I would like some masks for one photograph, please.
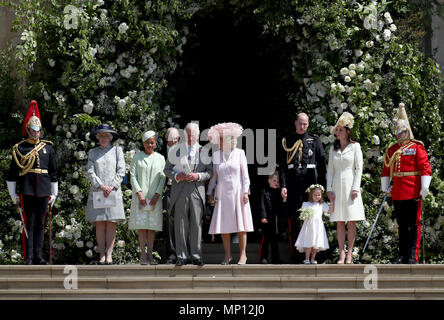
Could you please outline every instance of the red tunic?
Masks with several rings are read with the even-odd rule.
[[[401,200],[416,199],[420,198],[421,182],[421,176],[431,176],[432,172],[426,151],[421,141],[415,140],[411,140],[407,143],[402,145],[398,143],[391,145],[384,156],[384,167],[382,171],[382,177],[390,176],[391,167],[390,167],[389,163],[394,153],[401,149],[399,161],[393,161],[393,177],[392,200]],[[403,172],[405,172],[407,176],[396,176]]]

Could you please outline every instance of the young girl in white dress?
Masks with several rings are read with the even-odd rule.
[[[324,212],[332,213],[334,210],[334,203],[331,204],[331,207],[324,203],[322,194],[325,190],[321,185],[317,184],[316,185],[312,185],[305,191],[309,193],[309,202],[303,202],[301,210],[301,219],[305,218],[304,222],[302,226],[295,245],[299,252],[305,252],[305,257],[304,264],[317,264],[315,258],[318,251],[322,251],[329,248],[327,235],[322,218]]]

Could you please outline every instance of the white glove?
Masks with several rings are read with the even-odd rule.
[[[421,187],[420,194],[423,200],[426,198],[429,193],[429,188],[431,180],[431,176],[421,176]]]
[[[390,193],[392,189],[392,186],[390,186],[390,177],[382,177],[381,180],[381,191],[386,193]]]
[[[58,194],[58,182],[51,182],[51,194],[48,201],[51,206],[53,206],[54,203]]]
[[[16,192],[16,181],[7,181],[7,184],[8,190],[14,204],[18,201],[19,201],[19,197],[17,193]]]

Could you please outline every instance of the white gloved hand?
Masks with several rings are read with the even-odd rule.
[[[7,181],[8,190],[12,200],[14,204],[18,201],[19,201],[19,197],[17,193],[16,192],[16,181]]]
[[[425,199],[429,193],[429,188],[431,180],[431,176],[421,176],[421,187],[420,194],[423,200],[424,199]]]
[[[386,193],[390,193],[392,190],[392,186],[390,186],[390,177],[382,177],[381,180],[381,191]]]
[[[421,189],[420,192],[420,194],[423,200],[426,198],[429,193],[429,190],[427,189]]]
[[[58,194],[58,182],[52,182],[51,185],[51,194],[48,200],[48,202],[52,207],[54,203]]]

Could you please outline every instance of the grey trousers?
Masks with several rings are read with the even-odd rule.
[[[174,209],[174,226],[175,236],[176,254],[178,259],[185,259],[191,261],[197,259],[201,259],[202,220],[204,210],[200,196],[196,189],[186,196],[182,196],[177,199]]]

